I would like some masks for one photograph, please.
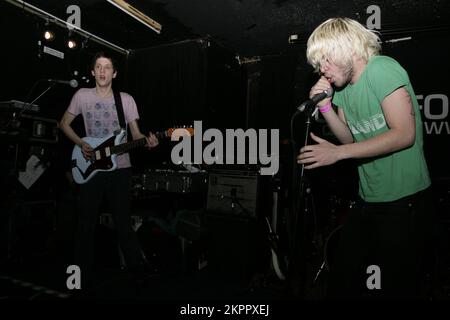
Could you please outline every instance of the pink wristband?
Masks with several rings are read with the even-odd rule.
[[[330,101],[329,103],[324,106],[319,108],[319,111],[322,113],[326,113],[330,111],[332,107],[332,105]]]

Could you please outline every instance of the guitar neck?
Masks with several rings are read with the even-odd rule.
[[[138,147],[145,146],[146,142],[146,138],[142,138],[140,139],[131,141],[131,142],[121,144],[113,146],[110,149],[112,153],[117,154],[124,153],[130,150]]]
[[[133,149],[144,146],[148,143],[147,142],[146,138],[142,138],[140,139],[134,140],[130,142],[125,143],[113,146],[110,149],[112,153],[117,154],[124,153],[132,149]],[[168,132],[165,131],[161,132],[156,132],[155,135],[158,139],[161,139],[167,137],[167,133]]]
[[[167,138],[168,136],[168,131],[163,131],[159,132],[157,132],[156,131],[155,136],[159,139]]]

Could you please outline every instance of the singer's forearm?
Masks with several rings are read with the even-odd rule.
[[[400,129],[391,129],[379,135],[367,140],[355,143],[338,146],[337,154],[339,154],[339,160],[354,158],[368,158],[387,154],[409,147],[414,143],[414,138],[410,139],[404,131]]]
[[[328,125],[330,129],[336,137],[342,144],[346,144],[353,143],[354,141],[353,137],[346,123],[341,120],[334,110],[331,110],[327,112],[322,114]]]
[[[416,133],[416,114],[413,107],[409,93],[402,87],[385,97],[381,104],[386,123],[388,130],[376,136],[360,142],[339,146],[337,151],[343,159],[350,158],[365,158],[383,155],[397,151],[409,147],[415,143]],[[345,115],[341,112],[338,117],[345,121]]]

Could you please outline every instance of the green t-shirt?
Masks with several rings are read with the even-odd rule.
[[[382,202],[393,201],[425,189],[430,185],[430,179],[423,151],[423,133],[421,117],[417,100],[406,71],[392,58],[385,56],[374,56],[369,61],[357,82],[353,84],[349,84],[341,90],[335,92],[333,103],[343,109],[347,123],[356,142],[364,141],[389,130],[381,106],[383,99],[400,87],[405,87],[411,97],[415,113],[416,127],[415,143],[411,147],[392,153],[376,157],[361,159],[358,166],[359,180],[359,194],[366,202]]]

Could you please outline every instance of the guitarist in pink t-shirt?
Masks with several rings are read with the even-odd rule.
[[[128,153],[120,153],[115,159],[114,170],[103,171],[99,172],[80,184],[80,192],[77,237],[75,247],[75,263],[81,268],[82,282],[82,288],[92,285],[94,280],[93,270],[95,257],[94,247],[95,229],[99,211],[103,198],[107,201],[108,207],[113,217],[115,226],[117,230],[120,247],[125,259],[126,268],[132,271],[143,269],[144,261],[135,232],[132,228],[130,217],[131,191],[131,165]],[[137,121],[139,117],[135,101],[129,94],[120,92],[120,101],[116,103],[118,95],[114,96],[112,88],[112,81],[117,75],[114,60],[107,54],[101,52],[96,54],[92,61],[91,72],[95,78],[96,86],[92,88],[81,88],[74,95],[68,108],[60,121],[60,127],[67,137],[77,145],[86,161],[96,156],[95,147],[86,142],[91,138],[103,138],[114,135],[121,129],[124,133],[129,128],[134,141],[142,140],[149,150],[158,145],[158,138],[151,132],[148,137],[141,133]],[[72,122],[80,113],[83,118],[87,137],[81,139],[70,126]],[[123,120],[121,120],[120,112],[117,108],[121,102],[123,113]],[[121,142],[127,142],[124,134]]]

